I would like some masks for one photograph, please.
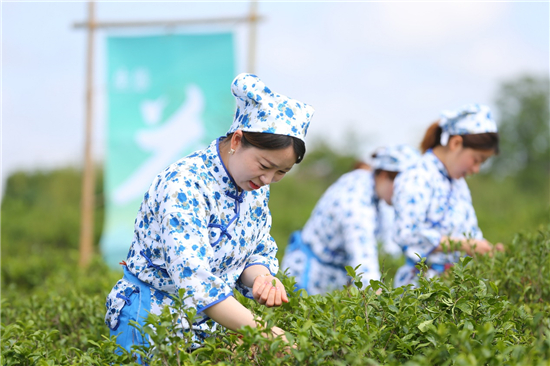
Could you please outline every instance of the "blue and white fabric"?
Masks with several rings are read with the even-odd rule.
[[[444,165],[431,150],[428,150],[416,164],[398,175],[394,182],[394,191],[392,200],[395,211],[394,234],[394,241],[401,246],[406,259],[406,264],[397,271],[394,286],[400,286],[415,282],[416,274],[415,264],[419,261],[417,254],[428,259],[427,263],[430,268],[430,275],[441,273],[459,259],[460,252],[445,253],[433,251],[440,245],[441,237],[446,236],[457,238],[472,238],[479,239],[483,238],[472,203],[470,191],[464,178],[454,179],[450,177]]]
[[[273,275],[278,272],[277,247],[270,234],[271,218],[268,206],[269,185],[253,191],[238,191],[237,185],[230,176],[219,155],[218,139],[205,149],[197,151],[171,165],[156,177],[144,197],[135,222],[134,237],[126,261],[126,268],[129,273],[116,284],[108,296],[105,322],[115,333],[128,298],[136,289],[135,283],[128,281],[128,277],[134,277],[146,285],[150,300],[150,311],[158,315],[164,306],[173,304],[172,297],[182,288],[188,297],[185,301],[186,306],[197,310],[198,316],[193,324],[189,324],[183,319],[179,319],[183,329],[194,332],[196,342],[200,343],[210,330],[204,310],[232,295],[234,289],[251,298],[251,289],[243,285],[239,279],[244,269],[253,265],[264,265]],[[143,319],[135,319],[141,323]]]
[[[310,294],[322,294],[332,290],[339,289],[348,284],[350,279],[345,270],[345,266],[359,267],[358,271],[363,273],[364,284],[371,279],[380,279],[377,246],[377,241],[380,237],[380,216],[378,210],[379,200],[374,189],[374,173],[363,169],[357,169],[342,176],[326,191],[316,205],[311,216],[301,232],[294,233],[286,249],[281,268],[288,269],[288,275],[296,277],[297,287],[305,289]]]
[[[418,150],[406,145],[391,145],[376,149],[373,155],[374,155],[370,160],[370,164],[374,170],[378,170],[379,169],[394,172],[400,172],[412,165],[420,158],[420,154]]]
[[[384,200],[380,200],[378,205],[380,220],[380,229],[382,240],[382,251],[387,254],[399,260],[402,256],[402,252],[401,247],[394,242],[393,237],[393,229],[394,219],[395,215],[393,206],[388,204]]]
[[[227,134],[240,130],[251,132],[269,133],[292,136],[300,139],[304,141],[314,110],[311,106],[273,91],[264,84],[256,75],[243,73],[237,76],[232,83],[232,92],[236,99],[237,105],[234,121]]]
[[[449,137],[455,135],[477,134],[484,133],[497,133],[497,128],[496,123],[493,118],[489,107],[479,104],[468,104],[455,111],[442,111],[439,125],[442,129],[441,139],[440,142],[442,146],[446,146],[448,142]]]

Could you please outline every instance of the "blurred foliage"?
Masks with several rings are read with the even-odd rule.
[[[548,181],[539,176],[538,180],[547,182],[544,184],[540,183],[537,189],[524,189],[522,180],[512,176],[504,178],[497,178],[489,174],[480,174],[467,179],[471,191],[472,199],[479,225],[486,239],[494,243],[501,242],[506,244],[511,242],[515,234],[523,231],[530,232],[538,229],[550,221],[550,190],[548,186]]]
[[[546,189],[548,189],[548,177],[550,173],[550,123],[549,109],[550,87],[548,76],[532,76],[528,75],[504,82],[498,91],[496,103],[498,107],[501,154],[495,158],[491,165],[491,170],[502,176],[514,176],[527,188],[534,189],[542,184],[545,177]]]
[[[2,238],[9,238],[10,243],[14,245],[18,242],[31,242],[35,245],[55,246],[62,248],[75,248],[78,241],[80,224],[81,172],[73,168],[67,168],[53,171],[28,173],[24,172],[18,172],[7,178],[6,189],[2,204],[2,212],[10,213],[2,216]],[[95,188],[96,206],[94,241],[98,242],[103,226],[103,175],[101,169],[96,169],[96,184]]]
[[[7,179],[5,194],[2,201],[1,211],[2,223],[0,238],[2,243],[1,252],[1,260],[2,286],[9,283],[18,285],[25,289],[40,285],[49,274],[56,271],[59,262],[76,263],[70,255],[78,246],[80,230],[80,208],[81,174],[77,169],[67,168],[48,172],[37,172],[31,173],[19,172],[14,174]],[[102,171],[98,169],[96,176],[96,200],[94,242],[98,244],[103,224],[103,178]],[[16,265],[14,259],[24,255],[26,267]]]
[[[481,228],[487,238],[491,241],[509,242],[515,233],[521,230],[531,230],[548,221],[550,217],[550,117],[549,109],[550,93],[550,83],[547,75],[526,75],[502,82],[496,96],[500,144],[500,154],[492,158],[484,174],[470,178],[468,183],[472,192],[472,197]]]

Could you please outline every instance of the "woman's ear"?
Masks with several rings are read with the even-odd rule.
[[[231,139],[231,149],[236,150],[237,150],[238,147],[240,147],[243,134],[242,130],[238,130],[234,132]]]
[[[460,150],[463,146],[463,140],[462,136],[458,135],[455,135],[450,138],[448,142],[448,146],[451,151],[456,151]]]

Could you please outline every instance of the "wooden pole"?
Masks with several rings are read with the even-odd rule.
[[[90,0],[88,8],[88,28],[87,51],[86,88],[86,101],[85,132],[84,166],[82,186],[81,205],[80,253],[79,264],[80,268],[86,268],[89,264],[92,257],[93,251],[94,217],[95,199],[95,168],[93,163],[92,150],[93,120],[93,72],[94,50],[94,37],[95,25],[94,2]]]
[[[250,21],[250,16],[245,16],[241,17],[224,17],[214,18],[192,19],[154,20],[156,21],[98,21],[94,23],[94,29],[113,28],[151,27],[167,27],[188,26],[210,24],[235,24]],[[88,22],[77,22],[73,24],[74,28],[89,28]],[[255,15],[256,21],[264,19],[261,16]]]
[[[257,0],[251,0],[250,9],[249,22],[250,26],[249,33],[249,45],[248,64],[248,68],[247,72],[251,73],[255,73],[255,64],[256,44],[257,22],[258,21],[257,10]]]

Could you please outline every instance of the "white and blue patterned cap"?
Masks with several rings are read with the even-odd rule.
[[[419,151],[407,145],[393,145],[376,149],[373,154],[370,165],[376,170],[378,169],[395,172],[401,172],[414,164],[421,156]]]
[[[457,135],[488,133],[497,133],[497,127],[490,110],[487,106],[479,104],[468,104],[455,111],[442,111],[439,125],[442,129],[441,139],[440,142],[442,146],[446,146],[450,136]]]
[[[272,91],[255,75],[252,74],[242,73],[235,78],[232,84],[232,93],[236,98],[237,106],[234,120],[227,134],[240,130],[251,132],[269,133],[292,136],[300,139],[305,142],[305,138],[314,110],[311,106]]]

